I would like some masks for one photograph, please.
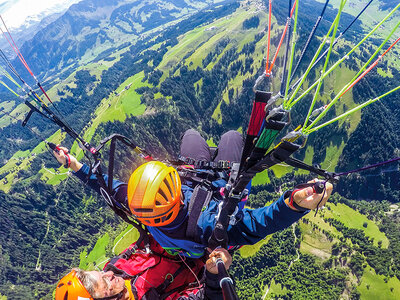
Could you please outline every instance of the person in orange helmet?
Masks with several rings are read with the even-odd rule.
[[[227,184],[227,178],[206,179],[201,186],[195,179],[181,177],[177,170],[158,161],[152,161],[139,166],[130,177],[128,184],[117,180],[113,180],[113,196],[120,208],[128,214],[133,216],[142,223],[158,243],[171,254],[178,254],[193,258],[201,258],[205,253],[209,239],[215,227],[224,194],[219,190]],[[319,181],[315,178],[304,187],[284,192],[281,197],[270,205],[256,209],[251,209],[239,207],[231,217],[229,226],[226,233],[229,246],[233,248],[256,243],[270,234],[286,228],[304,216],[311,210],[324,205],[327,201],[334,187],[328,182],[323,182],[323,193],[318,193],[313,184]],[[181,146],[181,155],[198,160],[212,160],[210,149],[205,141],[196,130],[189,129],[183,136]],[[240,161],[243,144],[243,139],[237,131],[230,131],[222,136],[218,148],[217,160],[236,162]],[[101,189],[96,177],[92,174],[89,166],[81,163],[73,157],[68,155],[68,149],[60,147],[61,151],[53,153],[60,163],[64,164],[69,160],[69,166],[77,177],[99,193]],[[196,201],[190,201],[199,192],[202,203],[196,207]],[[200,212],[194,223],[190,223],[190,217],[194,215],[193,210]]]
[[[57,283],[55,294],[55,300],[154,300],[162,299],[177,300],[216,300],[223,299],[222,291],[219,285],[215,260],[221,258],[228,269],[233,259],[228,251],[221,248],[213,251],[206,262],[204,272],[204,263],[198,263],[195,267],[189,268],[188,262],[178,262],[168,255],[157,253],[162,248],[152,240],[152,253],[144,253],[140,249],[135,251],[128,260],[123,259],[122,255],[110,261],[105,267],[104,271],[86,271],[74,268]],[[197,278],[197,273],[203,274],[203,278]]]

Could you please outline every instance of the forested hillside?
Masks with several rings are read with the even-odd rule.
[[[156,157],[177,157],[180,137],[190,127],[200,130],[210,144],[217,144],[222,133],[233,128],[245,133],[252,107],[254,82],[264,70],[267,38],[268,1],[156,1],[128,1],[85,0],[74,5],[63,15],[23,45],[21,51],[48,91],[63,119],[93,145],[112,133],[127,135]],[[241,299],[305,299],[372,298],[380,294],[392,300],[400,293],[400,270],[398,264],[400,245],[398,202],[399,196],[398,163],[360,175],[341,178],[329,205],[315,216],[310,214],[296,225],[272,236],[256,245],[243,247],[235,256],[232,270]],[[88,269],[103,266],[107,258],[122,250],[137,237],[136,233],[114,215],[101,198],[94,194],[57,163],[38,137],[13,119],[23,120],[27,110],[22,101],[5,90],[0,90],[0,108],[14,117],[0,115],[0,281],[0,294],[10,299],[51,299],[56,281],[73,265]],[[361,111],[310,135],[305,147],[295,156],[311,164],[318,164],[330,171],[345,171],[399,156],[400,139],[398,94],[394,93]],[[391,55],[361,81],[338,103],[330,114],[334,116],[397,86],[400,79],[399,48],[394,47]],[[249,207],[260,207],[278,197],[279,193],[313,177],[306,172],[280,165],[255,177]],[[383,40],[378,34],[368,41],[327,78],[318,96],[318,105],[324,105],[348,82]],[[28,123],[32,129],[50,141],[68,146],[74,155],[88,163],[77,143],[46,119],[34,114]],[[302,0],[299,8],[297,58],[324,4],[311,0]],[[371,27],[369,17],[358,20],[331,54],[331,64],[348,52]],[[337,4],[331,4],[328,9],[297,74],[302,74],[337,13]],[[272,52],[276,50],[286,20],[287,0],[273,1]],[[116,175],[125,182],[141,160],[122,146],[117,151]],[[273,78],[263,81],[258,88],[276,93],[280,87],[284,51],[278,56]],[[285,133],[302,124],[311,99],[306,97],[291,112],[291,122]],[[360,11],[363,3],[349,0],[353,5],[341,15],[341,30],[354,19],[354,11]],[[379,7],[381,11],[392,9],[396,3],[386,0],[367,10],[369,16]],[[322,63],[311,75],[306,85],[317,79]],[[23,77],[27,72],[17,67]]]

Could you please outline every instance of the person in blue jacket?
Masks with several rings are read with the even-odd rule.
[[[188,238],[186,233],[189,216],[188,210],[194,187],[190,179],[182,182],[177,170],[157,161],[152,161],[139,166],[132,174],[128,184],[117,180],[113,181],[113,195],[121,207],[130,214],[135,216],[148,230],[158,243],[171,254],[179,254],[197,259],[204,255],[208,242],[217,220],[219,205],[224,197],[218,192],[212,193],[212,198],[204,208],[197,222],[196,234],[195,238]],[[324,205],[330,196],[333,186],[329,183],[325,184],[326,191],[322,195],[315,193],[312,187],[307,187],[294,193],[287,191],[275,202],[268,206],[256,209],[249,209],[245,208],[237,211],[227,230],[229,246],[252,245],[263,239],[268,235],[288,227],[319,205]],[[190,129],[183,134],[180,151],[182,156],[192,158],[196,160],[211,160],[211,152],[206,142],[197,131]],[[242,135],[235,131],[230,131],[221,136],[215,161],[223,160],[233,162],[240,162],[243,143]],[[76,176],[100,194],[100,187],[95,176],[91,174],[89,166],[81,163],[68,154],[68,149],[60,147],[61,151],[53,153],[60,163],[64,164],[68,159],[70,167]],[[210,184],[217,188],[223,186],[226,182],[219,180]]]

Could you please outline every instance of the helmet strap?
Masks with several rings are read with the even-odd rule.
[[[123,296],[125,292],[125,287],[122,291],[115,295],[110,296],[101,298],[93,298],[93,300],[118,300],[122,299]]]

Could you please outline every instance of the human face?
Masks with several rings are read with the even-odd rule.
[[[113,272],[111,271],[105,272],[93,271],[88,272],[93,275],[97,278],[96,283],[97,283],[96,294],[96,298],[100,298],[112,296],[117,294],[121,292],[125,287],[125,282],[123,278],[115,276]]]

